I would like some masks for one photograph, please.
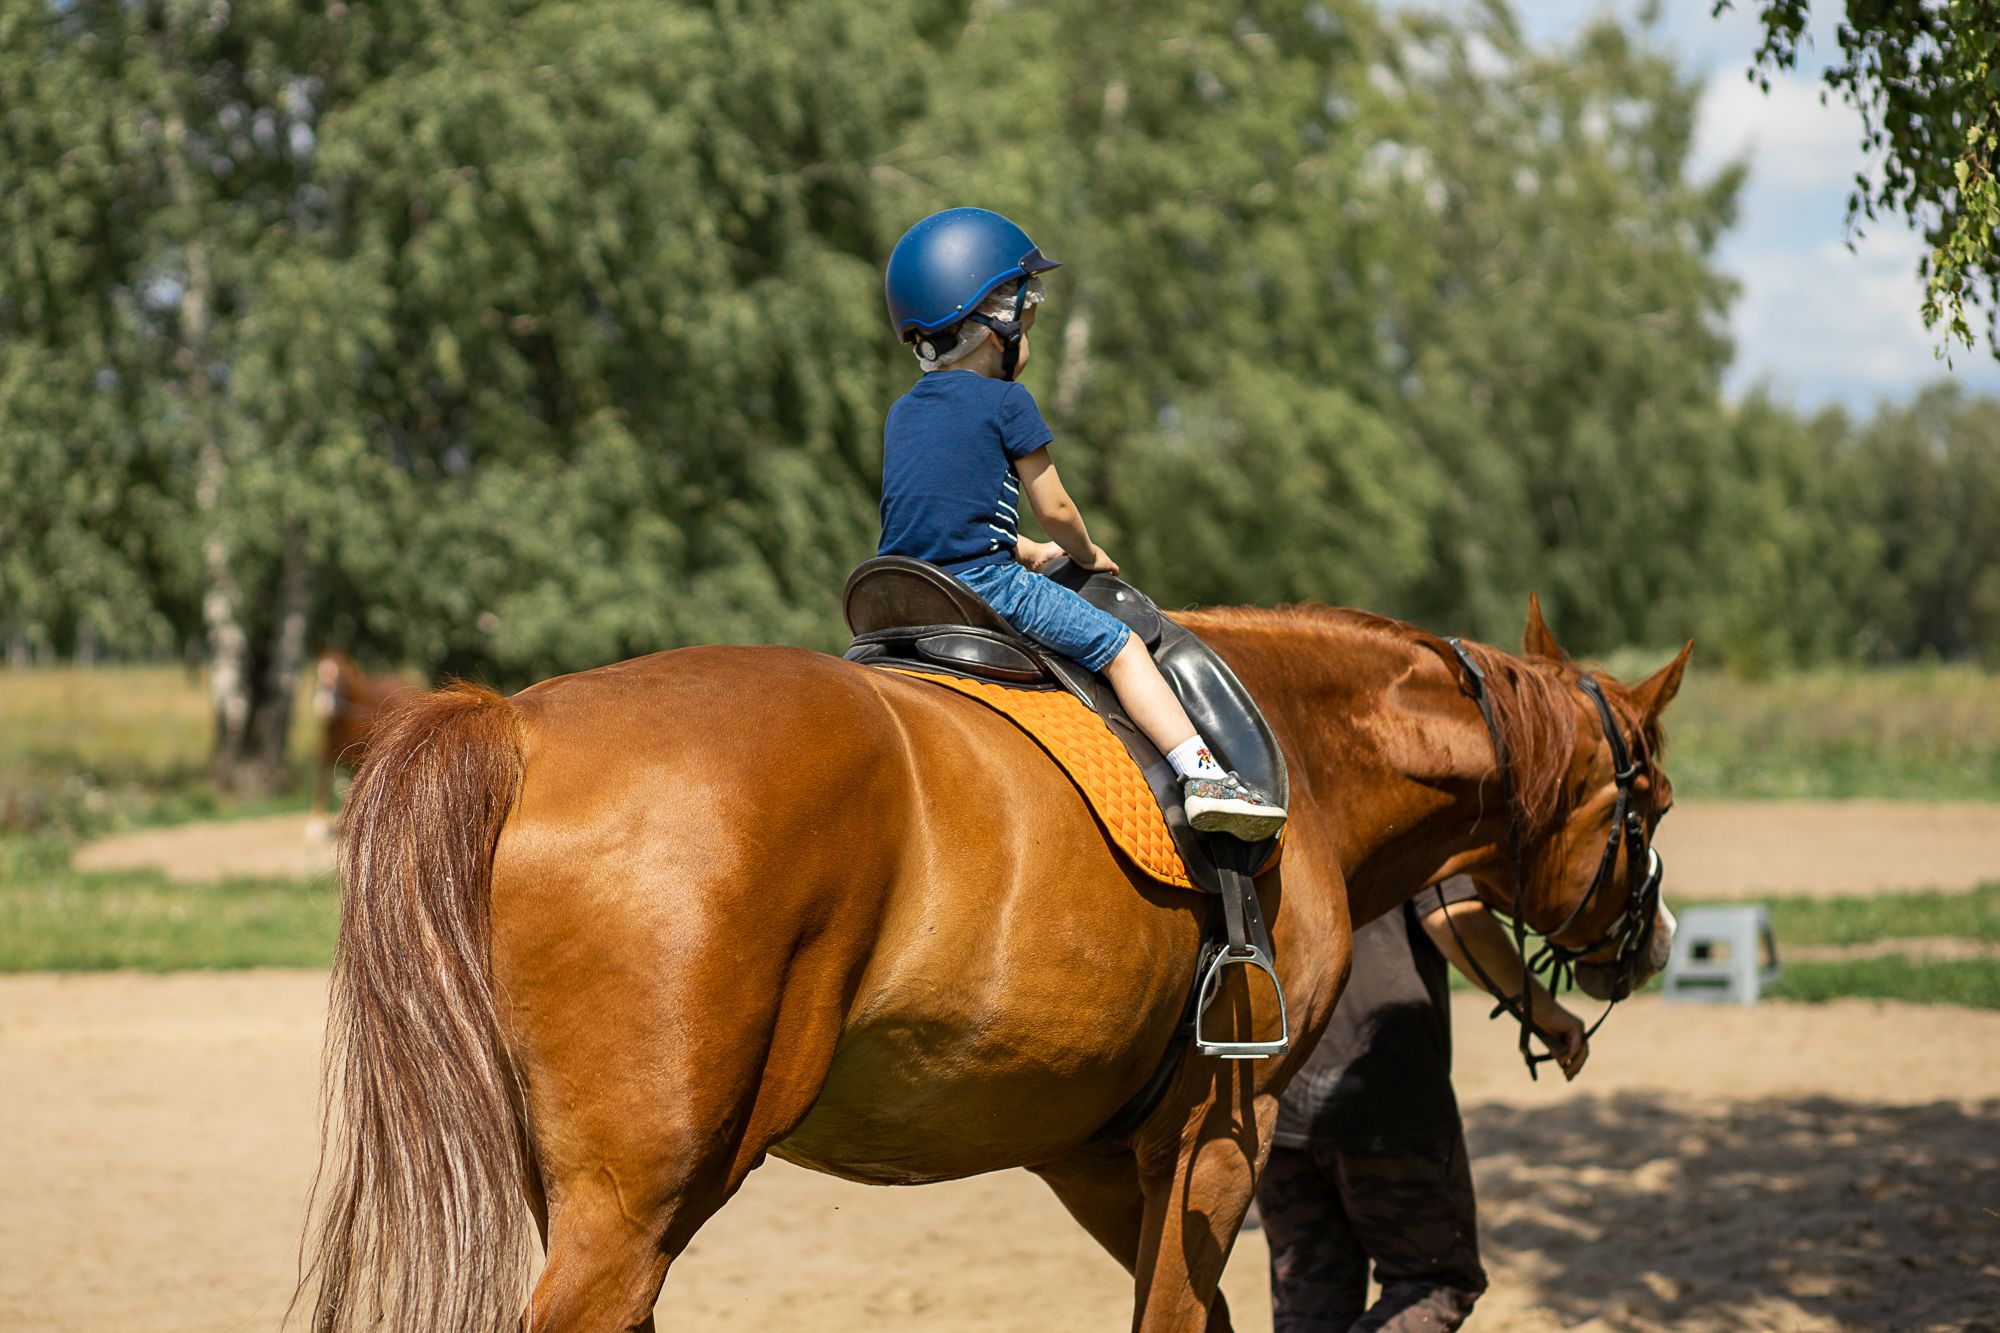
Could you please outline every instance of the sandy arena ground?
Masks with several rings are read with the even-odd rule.
[[[1745,1009],[1631,1003],[1607,1025],[1581,1083],[1527,1082],[1505,1025],[1485,1025],[1485,1004],[1458,996],[1459,1086],[1467,1114],[1493,1288],[1469,1326],[1476,1330],[2000,1329],[2000,1013],[1861,1002]],[[0,977],[0,1123],[11,1158],[0,1178],[0,1329],[205,1333],[274,1328],[287,1295],[317,1142],[314,1097],[325,979],[314,972],[228,975]],[[1017,1172],[907,1191],[857,1187],[774,1162],[758,1172],[674,1268],[662,1308],[662,1328],[969,1333],[1124,1328],[1130,1315],[1127,1280],[1030,1176]],[[1661,830],[1675,899],[1971,887],[2000,866],[2000,814],[1994,806],[1875,803],[1685,804]],[[300,816],[142,832],[94,845],[78,861],[91,867],[161,864],[178,877],[330,874],[330,847],[305,840]],[[1224,1280],[1241,1330],[1269,1330],[1263,1238],[1246,1231]]]
[[[1799,893],[1869,893],[1928,888],[1964,889],[2000,875],[2000,807],[1992,804],[1851,801],[1681,802],[1662,826],[1657,843],[1669,866],[1668,892],[1679,902]],[[159,865],[176,879],[203,883],[230,875],[306,878],[332,872],[332,843],[305,837],[305,815],[281,816],[153,829],[107,838],[81,850],[75,861],[80,869],[119,869]]]
[[[1608,1024],[1582,1082],[1530,1084],[1513,1057],[1511,1029],[1483,1023],[1484,1005],[1459,996],[1460,1088],[1468,1113],[1493,1288],[1472,1329],[2000,1329],[2000,1158],[2000,1013],[1861,1002],[1731,1008],[1632,1003]],[[314,972],[0,977],[0,1116],[10,1157],[0,1187],[0,1329],[200,1333],[274,1328],[287,1294],[316,1146],[314,1091],[325,978]],[[1017,1172],[913,1190],[868,1189],[770,1163],[702,1233],[668,1280],[662,1328],[885,1333],[1121,1329],[1129,1318],[1127,1282],[1030,1176]],[[1225,1282],[1243,1330],[1268,1330],[1264,1246],[1254,1231],[1240,1241]]]

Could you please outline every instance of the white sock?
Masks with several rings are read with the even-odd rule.
[[[1213,778],[1223,778],[1225,773],[1216,762],[1204,739],[1197,733],[1168,753],[1166,758],[1178,776],[1183,777],[1195,776]]]

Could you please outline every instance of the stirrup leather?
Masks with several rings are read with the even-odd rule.
[[[1194,1020],[1194,1042],[1197,1053],[1227,1059],[1261,1059],[1284,1054],[1289,1048],[1289,1020],[1282,985],[1273,965],[1271,943],[1250,873],[1241,865],[1249,845],[1238,842],[1228,849],[1216,848],[1226,935],[1226,943],[1207,964],[1200,985]],[[1273,1040],[1210,1039],[1203,1026],[1206,1013],[1220,989],[1226,967],[1247,968],[1262,972],[1270,981],[1279,1003],[1279,1035]]]

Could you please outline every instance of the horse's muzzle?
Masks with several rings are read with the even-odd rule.
[[[1616,962],[1600,963],[1578,962],[1573,969],[1577,987],[1593,999],[1604,1001],[1619,1000],[1643,988],[1648,981],[1663,970],[1670,958],[1677,920],[1663,899],[1658,905],[1650,941],[1645,954],[1632,968],[1627,987],[1620,993],[1621,969]]]

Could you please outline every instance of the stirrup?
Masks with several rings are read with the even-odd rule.
[[[1201,985],[1194,1024],[1194,1043],[1198,1054],[1230,1059],[1263,1059],[1284,1054],[1289,1048],[1288,1014],[1281,984],[1267,952],[1257,943],[1220,949],[1209,964]],[[1280,1036],[1274,1040],[1262,1041],[1211,1040],[1204,1036],[1202,1022],[1220,984],[1223,969],[1232,965],[1260,970],[1270,979],[1280,1005]]]

